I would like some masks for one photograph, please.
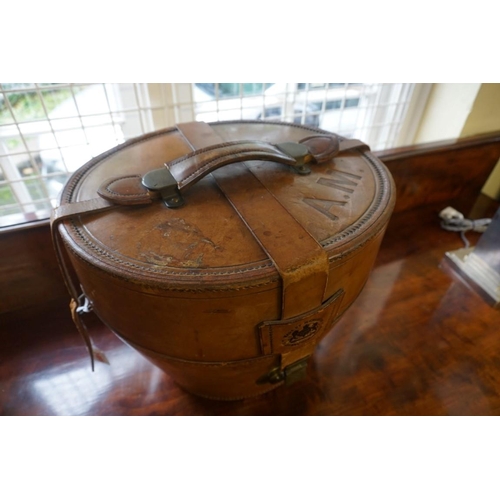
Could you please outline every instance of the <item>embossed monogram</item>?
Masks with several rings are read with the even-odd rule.
[[[317,180],[317,185],[318,184],[347,193],[344,198],[348,200],[363,177],[352,173],[336,170],[329,169],[324,173],[329,175],[331,178],[321,177]],[[347,201],[313,198],[303,198],[303,202],[334,221],[339,220],[338,216],[331,212],[331,209],[336,206],[345,206]]]
[[[317,333],[321,326],[322,321],[318,320],[313,320],[315,321],[310,321],[302,326],[302,328],[298,328],[288,333],[284,336],[282,341],[282,345],[295,345],[304,341],[308,339]]]

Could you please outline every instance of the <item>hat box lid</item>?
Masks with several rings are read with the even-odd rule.
[[[73,174],[61,195],[61,205],[72,204],[108,195],[113,204],[117,196],[133,198],[126,180],[136,183],[150,172],[174,163],[169,169],[175,173],[175,162],[196,150],[197,135],[204,146],[209,139],[211,144],[256,141],[272,144],[300,143],[310,137],[319,142],[323,137],[337,140],[341,150],[328,161],[307,164],[308,175],[304,175],[288,165],[273,161],[257,160],[234,161],[198,179],[182,191],[183,205],[178,208],[169,208],[157,198],[146,204],[117,204],[111,210],[82,213],[65,221],[62,236],[73,252],[83,259],[113,275],[162,287],[178,289],[221,287],[238,288],[242,285],[277,280],[279,275],[272,257],[266,251],[251,225],[262,224],[276,216],[276,211],[262,204],[262,192],[273,199],[272,207],[282,208],[289,216],[279,234],[267,235],[300,253],[300,244],[288,225],[295,222],[325,250],[331,261],[343,257],[379,231],[388,221],[394,202],[394,188],[391,177],[382,162],[360,145],[342,151],[342,145],[349,143],[348,139],[310,127],[287,123],[242,121],[195,124],[190,128],[175,127],[151,133],[128,141],[93,159]],[[258,220],[249,224],[226,193],[224,185],[228,185],[233,192],[246,191],[248,217]],[[115,178],[125,179],[122,193],[116,192]],[[254,192],[250,191],[255,184],[259,188]]]

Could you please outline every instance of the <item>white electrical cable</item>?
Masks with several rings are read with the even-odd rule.
[[[463,214],[451,207],[447,207],[438,214],[441,219],[441,227],[446,230],[460,233],[461,238],[465,245],[465,248],[469,248],[470,244],[465,236],[465,232],[469,231],[473,231],[482,233],[486,231],[492,219],[490,218],[474,219],[468,219],[464,218]]]

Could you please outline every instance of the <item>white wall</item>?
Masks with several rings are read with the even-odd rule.
[[[472,136],[500,130],[500,84],[496,83],[486,84],[469,83],[465,84],[451,83],[439,83],[433,85],[414,139],[414,144]],[[500,200],[500,160],[481,191],[491,197]]]
[[[457,138],[461,136],[461,132],[474,105],[475,100],[481,86],[479,83],[469,83],[465,84],[453,83],[438,83],[433,86],[418,129],[414,141],[416,144]]]

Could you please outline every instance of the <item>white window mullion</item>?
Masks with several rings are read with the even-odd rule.
[[[395,141],[398,137],[401,131],[401,126],[405,111],[407,108],[411,94],[413,90],[413,84],[402,84],[400,92],[395,105],[394,115],[388,131],[388,140],[384,148],[385,149],[392,147]]]
[[[122,134],[118,133],[119,125],[113,112],[116,107],[115,100],[116,102],[116,86],[104,83],[102,84],[107,106],[107,113],[109,114],[110,120],[112,124],[115,135],[116,143],[120,142],[122,138]]]
[[[413,91],[402,120],[400,131],[394,141],[392,147],[398,147],[406,145],[413,144],[426,106],[428,101],[433,84],[429,83],[418,83],[413,85]]]
[[[190,122],[195,120],[194,107],[194,101],[192,88],[192,84],[188,83],[176,83],[171,85],[174,90],[174,100],[172,104],[175,106],[178,111],[175,123],[170,123],[169,126],[173,126],[177,123],[181,123]]]
[[[292,83],[287,83],[285,89],[285,96],[284,101],[285,103],[283,107],[284,117],[284,121],[293,121],[294,117],[295,105],[297,90],[297,85]]]

